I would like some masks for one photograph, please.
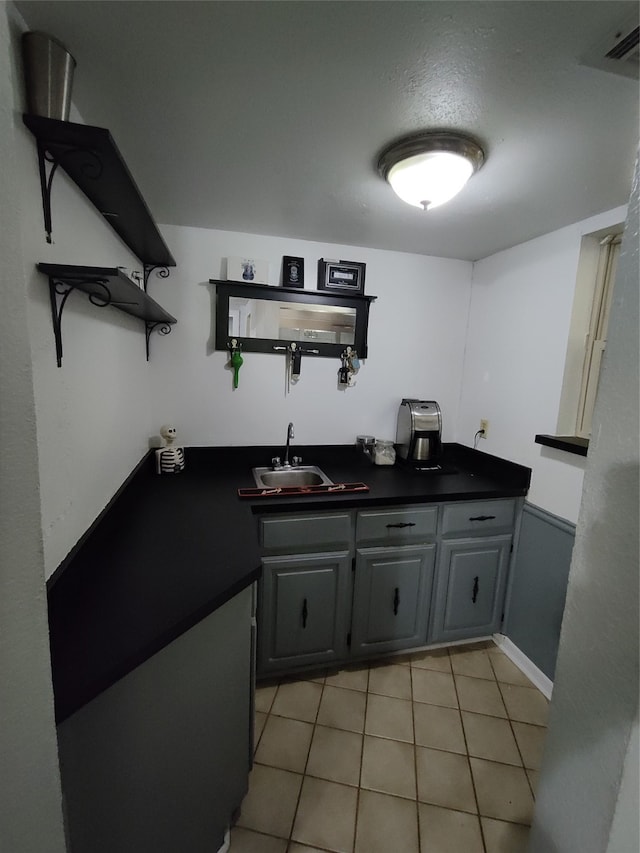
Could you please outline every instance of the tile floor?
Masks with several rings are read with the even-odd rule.
[[[248,791],[238,822],[231,832],[231,853],[310,853],[321,850],[336,853],[525,853],[532,814],[537,770],[541,757],[549,702],[492,642],[408,655],[351,668],[258,687],[256,697],[256,753]]]

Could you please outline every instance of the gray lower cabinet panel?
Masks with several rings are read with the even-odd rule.
[[[210,853],[222,847],[225,831],[248,789],[251,688],[251,589],[246,589],[71,716],[58,727],[59,754],[70,851],[74,853]]]
[[[394,548],[365,548],[357,550],[355,577],[351,650],[353,655],[369,655],[422,645],[426,643],[427,628],[436,548],[435,544],[416,546],[405,546]]]
[[[342,658],[346,654],[350,595],[351,558],[348,551],[333,553],[308,554],[264,558],[261,602],[259,606],[259,636],[258,659],[260,672],[277,671],[290,666],[299,666]]]
[[[513,566],[507,605],[504,634],[552,681],[554,676],[571,559],[575,536],[575,525],[530,504],[525,504],[519,538]]]
[[[502,618],[502,612],[512,536],[495,536],[473,539],[446,541],[442,542],[438,565],[431,642],[443,642],[487,635],[500,629]]]

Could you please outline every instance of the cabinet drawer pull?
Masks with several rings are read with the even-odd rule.
[[[397,615],[400,601],[399,596],[399,588],[397,587],[395,588],[393,606],[394,615]]]
[[[477,575],[474,579],[474,583],[472,593],[472,601],[475,605],[476,602],[479,589],[479,578]]]
[[[306,629],[306,626],[308,614],[307,600],[305,597],[303,601],[302,614],[302,625],[303,629]]]
[[[390,523],[385,526],[388,528],[402,528],[411,527],[415,526],[415,523],[411,522],[400,522],[398,523]]]
[[[480,516],[475,517],[471,517],[470,516],[469,521],[483,521],[495,519],[497,517],[494,515],[482,515]]]

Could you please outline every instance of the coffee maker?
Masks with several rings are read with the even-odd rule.
[[[400,405],[397,418],[396,449],[399,458],[405,462],[423,467],[436,466],[441,456],[442,449],[441,440],[442,422],[440,406],[434,401],[425,401],[409,398],[404,398]]]

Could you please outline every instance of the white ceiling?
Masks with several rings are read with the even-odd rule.
[[[173,0],[43,2],[19,0],[16,4],[30,29],[41,29],[62,40],[77,60],[73,98],[86,123],[109,127],[158,222],[277,235],[475,260],[627,201],[638,140],[638,81],[579,64],[592,47],[639,13],[637,2],[531,2],[527,1],[389,2],[315,0],[236,2]],[[397,136],[425,129],[457,129],[476,136],[486,149],[486,163],[456,199],[426,214],[399,201],[375,169],[378,152]]]

